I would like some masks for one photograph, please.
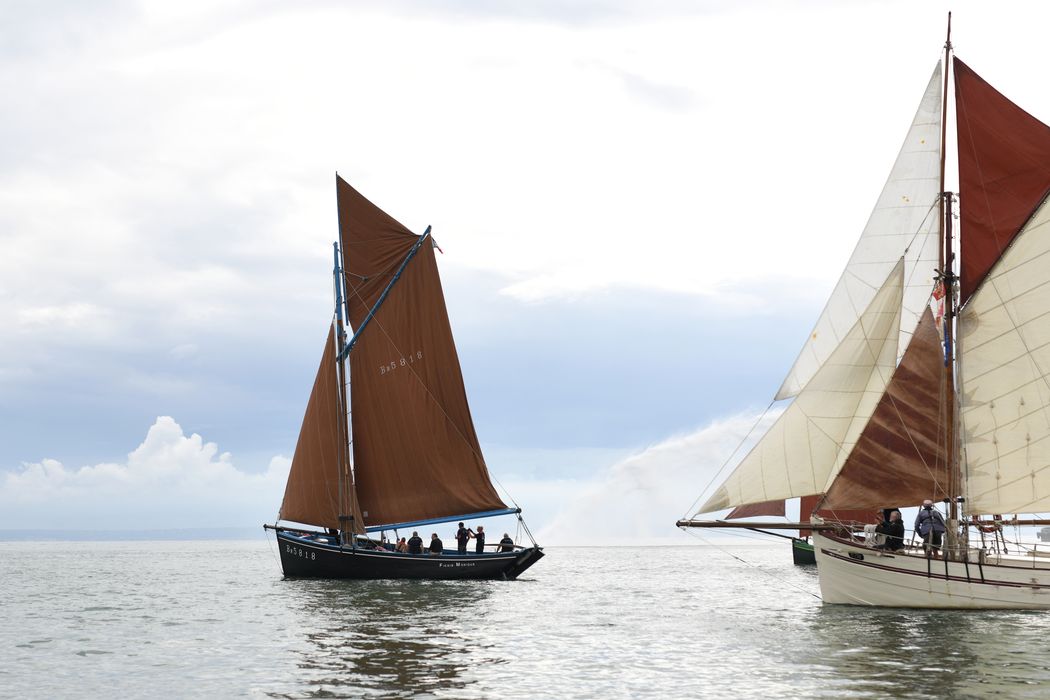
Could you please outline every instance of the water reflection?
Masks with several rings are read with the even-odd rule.
[[[485,643],[470,632],[484,616],[484,605],[491,592],[492,582],[446,581],[286,581],[281,584],[287,586],[288,602],[303,613],[301,629],[302,643],[293,646],[303,675],[297,685],[311,688],[301,694],[281,697],[357,697],[373,695],[401,697],[437,691],[455,691],[462,696],[475,681],[468,671],[485,649]]]
[[[939,697],[982,698],[1003,691],[1011,697],[1044,698],[1050,678],[1050,657],[1043,641],[1050,628],[1050,621],[1043,613],[1003,611],[958,611],[875,609],[826,605],[816,608],[809,617],[818,646],[812,662],[826,665],[836,691],[831,694],[884,697]]]

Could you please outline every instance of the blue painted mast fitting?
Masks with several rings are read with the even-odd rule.
[[[339,349],[341,355],[345,340],[345,336],[343,310],[343,280],[339,246],[338,242],[333,242],[334,256],[334,266],[333,270],[336,300],[335,311],[337,322]]]

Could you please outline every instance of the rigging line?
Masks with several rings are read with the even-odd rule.
[[[757,418],[747,433],[740,441],[729,456],[722,464],[701,491],[700,494],[694,501],[683,515],[683,519],[689,519],[689,514],[698,504],[703,496],[715,481],[719,478],[726,467],[737,453],[742,445],[748,440],[761,421],[766,417],[776,400],[774,398]],[[694,516],[700,513],[693,513]]]
[[[274,544],[277,543],[276,533],[275,531],[274,539],[271,541],[268,533],[264,533],[266,537],[268,544],[268,549],[273,557],[274,561],[278,568],[278,570],[283,570],[283,566],[280,561],[279,557],[279,553],[274,550]]]
[[[774,580],[815,598],[821,600],[820,596],[799,586],[784,578],[776,575],[769,571],[730,552],[711,540],[704,538],[700,532],[693,532],[694,528],[679,528],[685,530],[689,530],[688,534],[699,539],[707,545],[712,547],[743,564],[763,573]],[[747,537],[741,533],[726,533],[731,536],[743,537],[747,539],[760,539],[755,537]]]
[[[489,477],[502,489],[514,506],[520,508],[508,489],[495,477],[489,469],[486,461],[478,449],[475,449],[471,442],[463,433],[460,428],[447,412],[441,403],[429,388],[422,378],[412,365],[406,365],[409,370],[423,388],[427,395],[432,401],[470,451],[485,467]],[[377,315],[372,317],[372,321],[380,330],[394,348],[398,355],[404,356],[403,352],[379,319]],[[368,306],[358,292],[354,290],[355,297],[359,298],[366,307]]]
[[[924,234],[922,230],[940,201],[940,197],[936,196],[933,203],[929,207],[926,214],[916,230],[908,244],[903,251],[903,255],[906,255],[920,235],[934,235],[934,231],[928,231]]]

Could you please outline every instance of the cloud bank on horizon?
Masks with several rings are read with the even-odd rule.
[[[128,454],[126,462],[69,468],[51,458],[23,465],[20,470],[0,470],[0,529],[103,530],[210,528],[256,525],[271,520],[281,498],[290,465],[290,459],[275,456],[264,473],[247,473],[236,468],[230,453],[219,453],[216,443],[205,442],[199,434],[186,435],[172,417],[158,417],[141,444]]]
[[[129,453],[125,462],[69,468],[51,458],[23,465],[19,470],[0,470],[0,530],[155,530],[248,527],[273,521],[282,497],[291,460],[275,455],[264,473],[250,473],[236,468],[233,456],[197,434],[188,435],[172,417],[161,416],[154,422],[141,444]],[[750,432],[752,441],[776,418],[776,411],[761,416],[739,415],[653,445],[599,469],[589,475],[551,479],[507,479],[504,485],[523,509],[526,521],[542,545],[611,545],[624,542],[681,543],[687,540],[674,530],[674,521],[688,513],[688,500],[699,495]]]

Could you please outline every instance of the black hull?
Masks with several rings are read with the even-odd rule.
[[[809,565],[816,566],[815,550],[812,544],[802,539],[792,538],[792,545],[793,560],[795,565],[805,566]]]
[[[285,532],[277,532],[277,538],[283,570],[286,577],[297,578],[358,579],[482,579],[513,580],[544,556],[542,548],[534,547],[503,553],[466,554],[446,553],[438,556],[418,555],[373,550],[344,548],[295,536]]]

